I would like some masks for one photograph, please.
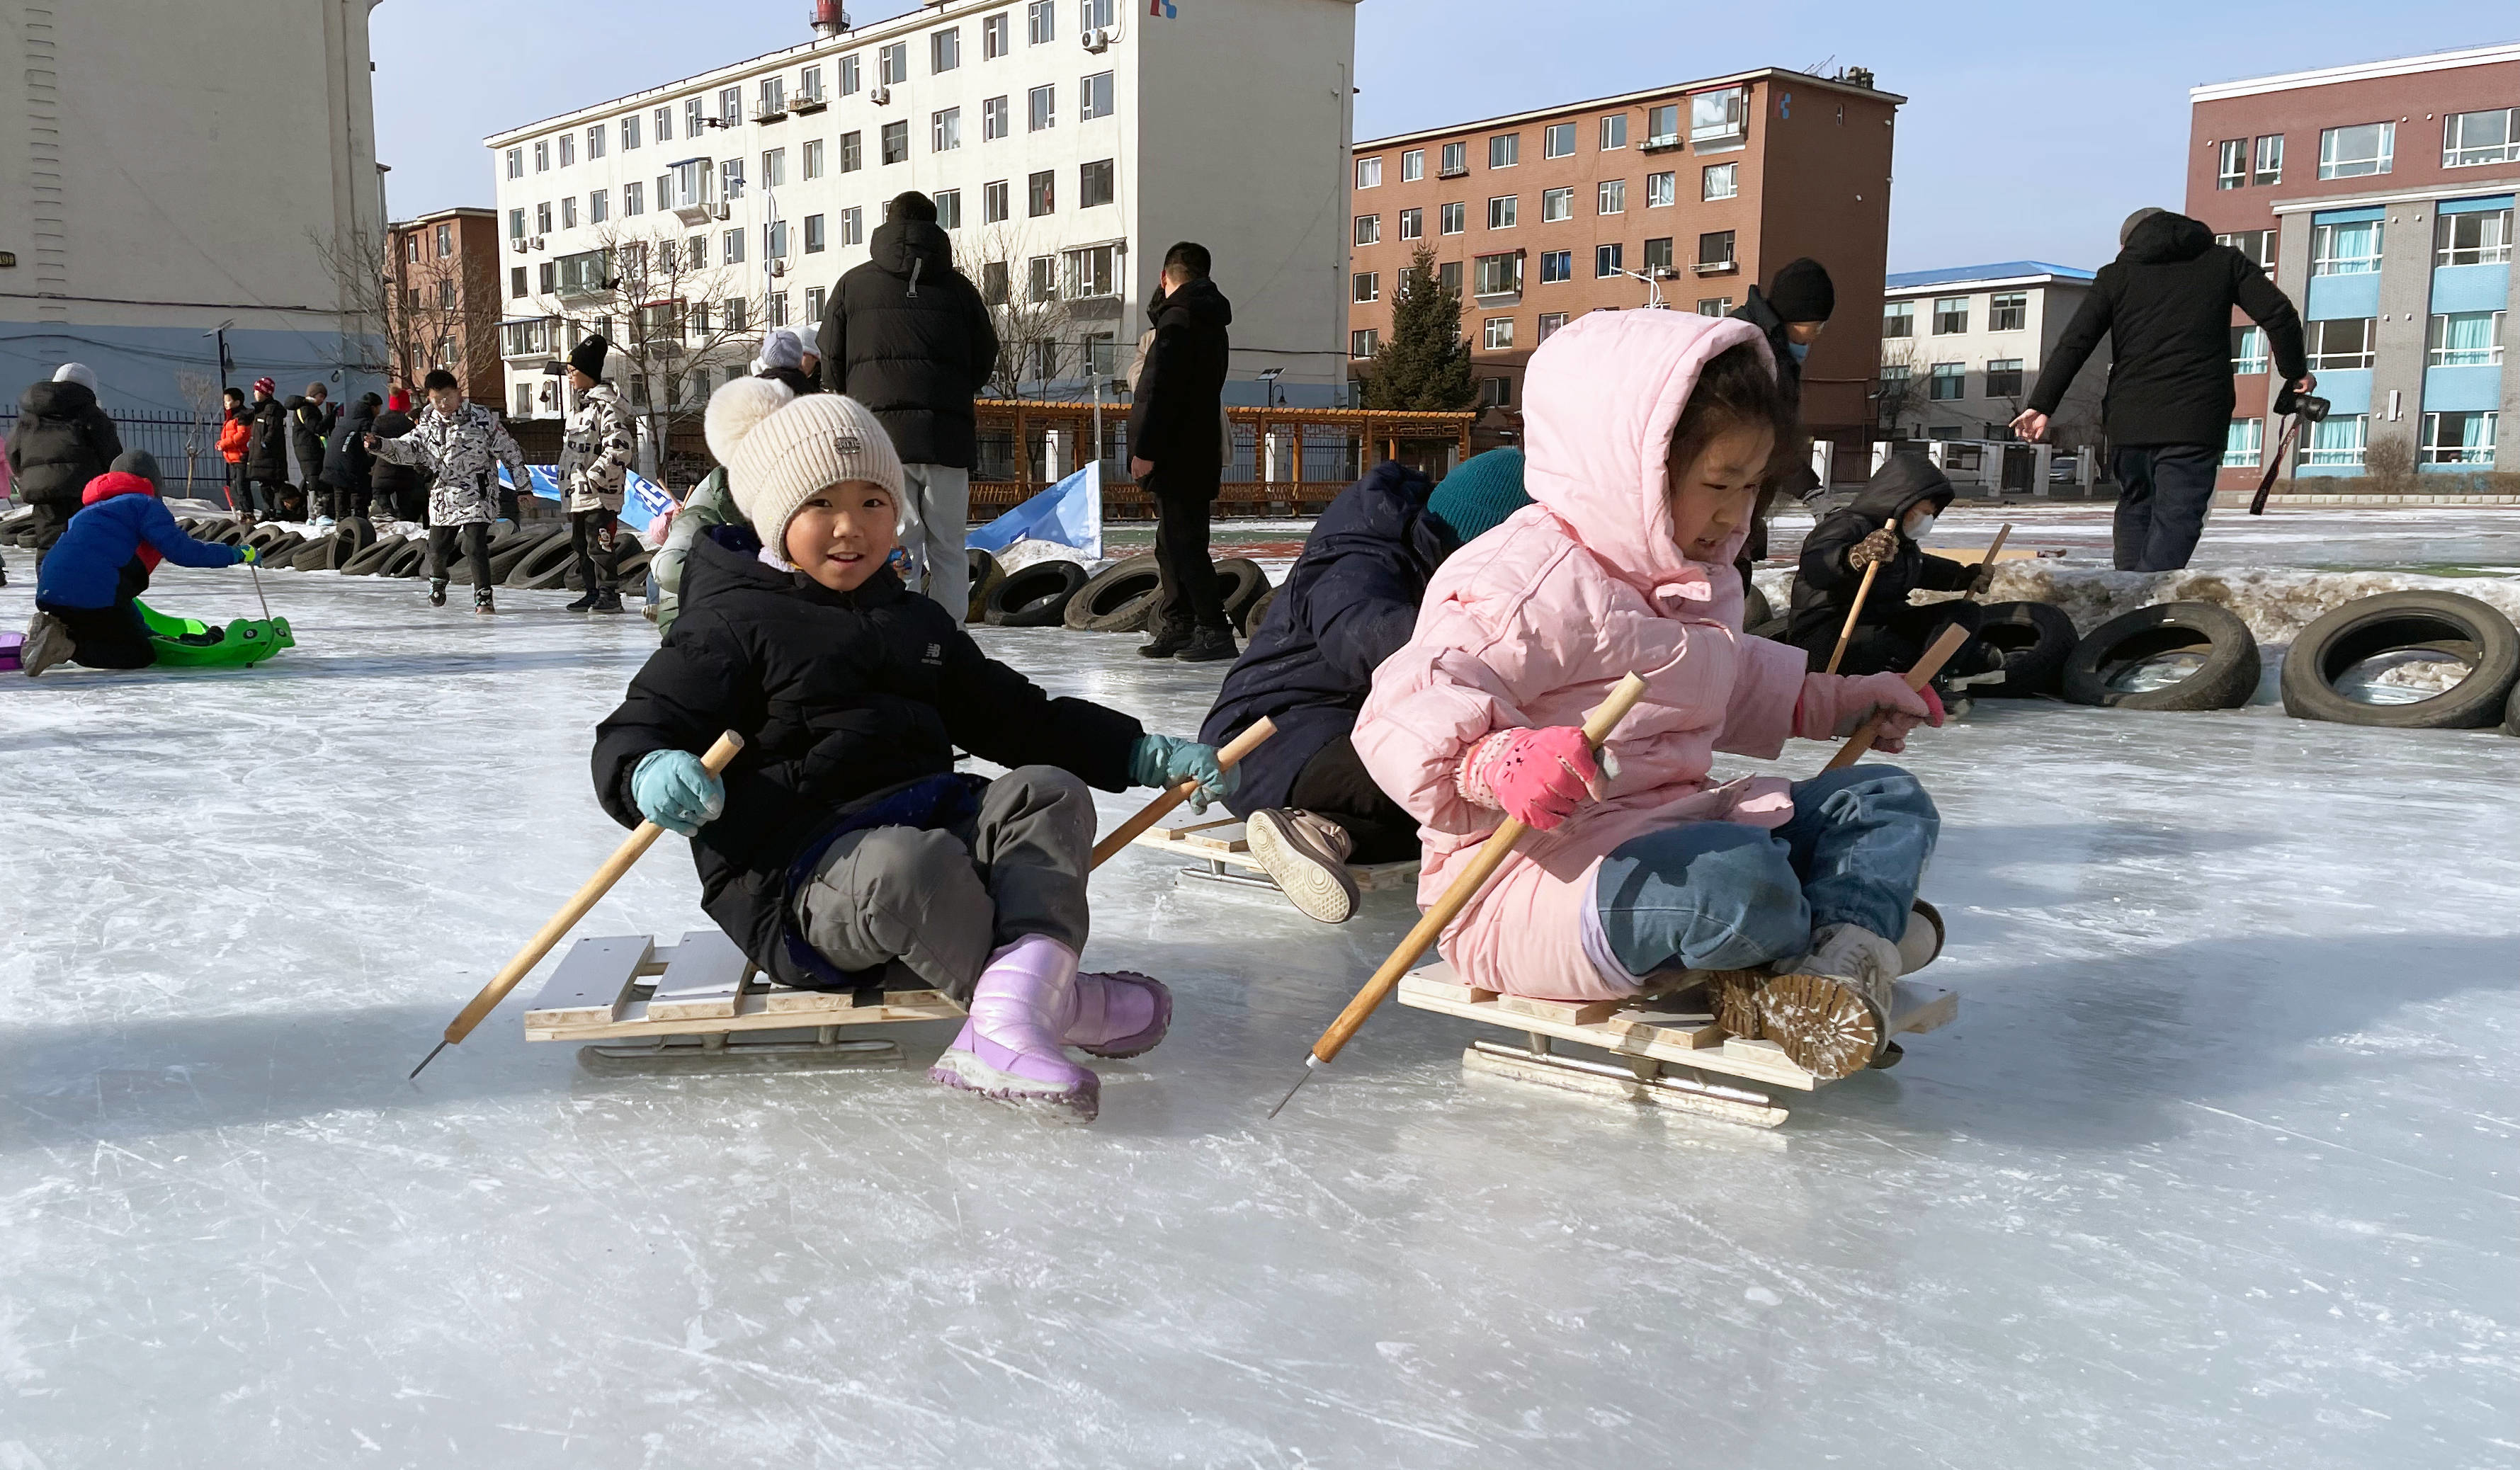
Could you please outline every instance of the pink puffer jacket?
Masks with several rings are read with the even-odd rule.
[[[1352,738],[1373,779],[1420,822],[1425,858],[1418,901],[1431,906],[1503,818],[1463,800],[1455,783],[1460,760],[1474,741],[1500,728],[1576,725],[1625,673],[1638,672],[1650,688],[1607,744],[1618,768],[1603,796],[1552,832],[1528,835],[1477,901],[1447,928],[1439,949],[1470,985],[1529,996],[1589,1001],[1625,993],[1584,956],[1578,926],[1600,860],[1634,836],[1688,821],[1726,820],[1775,827],[1791,814],[1784,780],[1764,777],[1712,785],[1709,774],[1717,749],[1772,759],[1791,733],[1807,665],[1800,649],[1742,635],[1736,536],[1716,565],[1688,561],[1676,544],[1666,499],[1665,455],[1684,404],[1707,359],[1741,342],[1765,343],[1750,324],[1664,310],[1591,313],[1556,334],[1531,358],[1526,379],[1527,487],[1535,503],[1459,552],[1432,578],[1412,642],[1380,666]]]

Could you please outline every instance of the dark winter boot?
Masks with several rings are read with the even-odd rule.
[[[474,612],[478,615],[488,615],[495,614],[497,610],[494,604],[492,590],[486,588],[476,589],[474,596]]]
[[[565,610],[583,612],[595,610],[601,600],[601,588],[591,588],[579,598],[565,605]]]
[[[428,597],[428,604],[432,607],[443,607],[447,601],[448,579],[431,579]]]
[[[1190,627],[1179,625],[1167,626],[1158,624],[1149,629],[1153,637],[1137,650],[1140,656],[1152,659],[1173,658],[1192,641]]]
[[[1235,659],[1238,651],[1231,629],[1198,627],[1191,635],[1186,646],[1173,655],[1178,662],[1229,661]]]
[[[600,593],[591,610],[596,613],[610,614],[620,614],[624,610],[620,596],[616,589],[607,586]]]

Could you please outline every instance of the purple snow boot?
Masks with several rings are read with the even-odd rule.
[[[965,1028],[929,1071],[932,1082],[975,1092],[1052,1121],[1084,1123],[1094,1121],[1099,1111],[1099,1080],[1093,1072],[1068,1060],[1062,1048],[1062,1023],[1076,1008],[1078,956],[1047,936],[1028,935],[993,953],[976,983]]]
[[[1144,974],[1123,971],[1106,974],[1088,973],[1077,976],[1071,1016],[1063,1031],[1063,1042],[1100,1058],[1124,1059],[1149,1051],[1165,1038],[1172,1012],[1172,999],[1167,986]]]

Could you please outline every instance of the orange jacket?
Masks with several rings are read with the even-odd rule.
[[[230,464],[241,464],[246,459],[251,428],[250,423],[247,418],[232,413],[228,416],[219,435],[218,446],[225,461]]]

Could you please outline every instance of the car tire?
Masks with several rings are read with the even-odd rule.
[[[1071,631],[1109,633],[1134,633],[1145,629],[1160,595],[1160,572],[1155,557],[1145,555],[1122,559],[1094,576],[1070,598],[1063,614],[1063,625]]]
[[[1242,626],[1251,605],[1273,589],[1265,570],[1257,562],[1245,557],[1229,557],[1215,563],[1220,582],[1220,594],[1229,622],[1238,629]]]
[[[1091,581],[1088,572],[1076,562],[1061,560],[1036,562],[1010,573],[1005,573],[987,593],[982,611],[984,621],[991,626],[1021,628],[1061,626],[1073,597]]]
[[[1006,575],[992,554],[977,548],[967,548],[968,601],[966,610],[966,623],[977,623],[985,621],[988,595]]]
[[[2063,668],[2062,690],[2067,700],[2082,705],[2156,711],[2198,711],[2236,708],[2248,701],[2259,684],[2261,665],[2256,638],[2236,615],[2216,604],[2184,601],[2138,608],[2107,621],[2077,645]],[[2115,687],[2112,681],[2141,661],[2173,652],[2200,652],[2201,665],[2186,676],[2159,688],[2133,691]]]
[[[1240,626],[1240,631],[1246,643],[1264,626],[1268,612],[1284,590],[1282,584],[1266,591],[1253,601],[1244,613]]]
[[[2328,612],[2304,630],[2285,656],[2278,682],[2285,709],[2296,718],[2389,729],[2468,729],[2488,727],[2506,717],[2515,685],[2520,683],[2520,633],[2503,613],[2481,601],[2458,594],[2427,591],[2387,593],[2356,600]],[[2367,659],[2390,651],[2432,649],[2457,656],[2470,671],[2452,687],[2429,697],[2394,704],[2363,703],[2337,690],[2334,682]]]
[[[295,552],[290,565],[296,571],[336,570],[339,564],[337,557],[338,546],[329,538],[322,538],[306,544]]]
[[[614,592],[643,594],[652,554],[642,545],[615,562],[608,572],[608,581]]]
[[[533,537],[520,537],[511,541],[506,549],[491,553],[489,571],[493,585],[523,587],[556,564],[564,572],[573,562],[573,551],[568,533],[565,529]],[[544,586],[562,585],[554,581]]]
[[[428,560],[428,546],[426,536],[416,536],[409,539],[395,549],[379,570],[379,576],[397,578],[417,578],[426,575]]]
[[[2508,701],[2502,730],[2507,735],[2520,738],[2520,686],[2516,686]]]
[[[1981,696],[2025,697],[2056,693],[2061,688],[2064,670],[2079,642],[2073,622],[2062,609],[2048,603],[2018,601],[1989,605],[1984,611],[1978,638],[2000,658],[2003,679],[1971,687],[1970,692]]]
[[[402,537],[382,537],[341,565],[339,569],[345,575],[372,575],[378,573],[404,544]]]

